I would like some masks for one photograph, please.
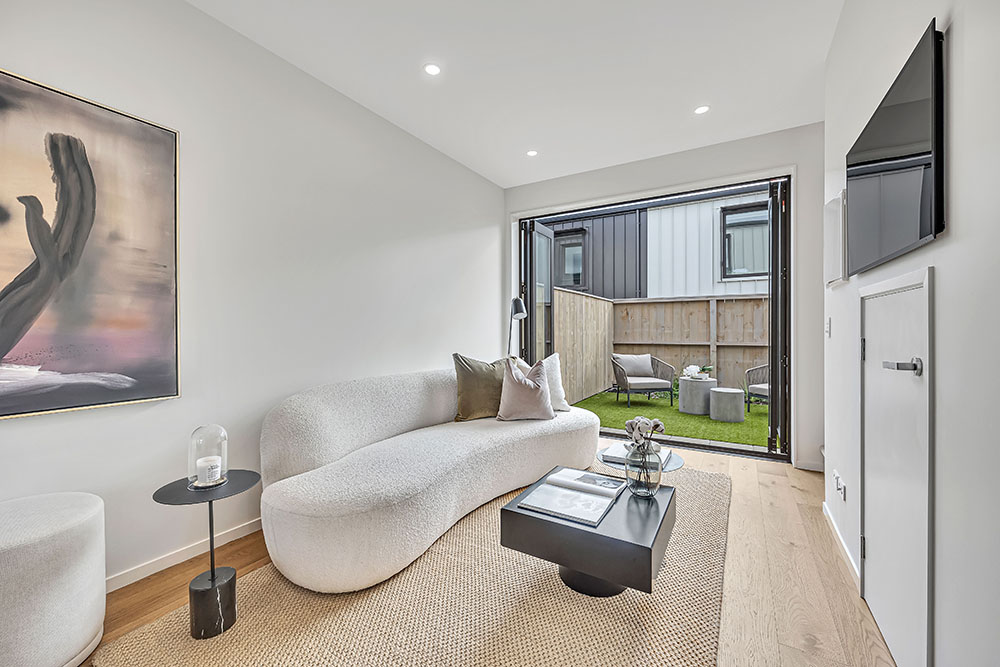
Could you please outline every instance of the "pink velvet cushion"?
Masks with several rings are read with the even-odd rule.
[[[506,358],[504,366],[504,373],[500,403],[497,419],[506,421],[530,419],[554,419],[555,415],[551,403],[545,369],[540,360],[525,373],[520,370],[514,358]]]

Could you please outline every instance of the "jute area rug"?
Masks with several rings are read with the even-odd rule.
[[[652,595],[629,589],[611,598],[592,598],[572,591],[561,582],[555,565],[499,546],[499,510],[516,492],[487,503],[462,519],[414,563],[389,580],[366,590],[345,594],[317,594],[291,584],[270,564],[238,579],[238,619],[233,628],[217,638],[196,641],[189,637],[188,610],[185,606],[101,648],[92,661],[96,667],[167,665],[202,666],[487,665],[716,665],[731,485],[727,474],[682,469],[664,475],[663,483],[676,486],[677,519]],[[620,477],[617,472],[596,461],[593,469]]]

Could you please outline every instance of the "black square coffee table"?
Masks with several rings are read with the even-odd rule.
[[[652,498],[636,498],[627,489],[622,491],[600,523],[594,527],[517,507],[520,501],[546,480],[547,476],[564,468],[559,465],[526,489],[501,509],[501,545],[558,564],[560,577],[567,586],[586,595],[605,597],[618,594],[627,587],[649,593],[662,562],[675,521],[676,511],[674,487],[662,486]]]

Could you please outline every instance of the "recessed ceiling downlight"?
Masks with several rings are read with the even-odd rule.
[[[529,157],[534,157],[538,155],[538,150],[527,150],[526,155]]]
[[[432,63],[427,63],[422,67],[425,73],[431,76],[436,76],[441,73],[441,69],[439,65]]]
[[[710,106],[706,105],[702,105],[695,108],[694,111],[695,114],[700,115],[707,113],[710,109]]]

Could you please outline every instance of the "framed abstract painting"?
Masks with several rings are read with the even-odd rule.
[[[0,70],[0,418],[169,398],[178,396],[177,271],[177,132]]]

